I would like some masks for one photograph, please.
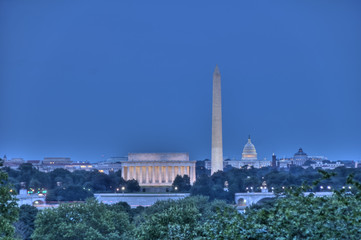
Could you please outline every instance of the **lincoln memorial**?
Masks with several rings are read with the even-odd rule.
[[[187,175],[190,177],[190,182],[192,185],[195,180],[195,161],[189,161],[189,153],[128,153],[128,161],[121,161],[122,171],[121,171],[123,179],[128,180],[134,179],[137,180],[140,186],[159,187],[167,186],[171,186],[176,176],[178,175],[182,176]]]

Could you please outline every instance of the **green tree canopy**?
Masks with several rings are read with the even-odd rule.
[[[349,180],[348,183],[352,183],[357,190],[352,193],[344,191],[346,190],[336,191],[332,196],[326,197],[316,197],[312,194],[304,196],[300,188],[291,191],[285,196],[278,198],[266,208],[258,208],[246,209],[246,214],[239,214],[233,209],[222,209],[202,226],[203,232],[201,239],[306,239],[360,239],[361,233],[361,208],[360,204],[361,198],[361,188],[359,183]]]
[[[0,238],[4,240],[13,239],[14,232],[14,228],[13,223],[17,220],[18,216],[18,209],[15,196],[16,192],[12,189],[10,187],[7,181],[8,177],[7,173],[0,168]],[[1,168],[3,162],[0,158],[0,166]]]
[[[126,231],[130,229],[130,224],[128,214],[124,211],[112,211],[108,206],[93,199],[89,199],[86,203],[70,204],[61,204],[58,208],[46,209],[38,213],[35,222],[36,229],[31,237],[35,240],[106,240],[110,240],[127,239],[125,235]]]
[[[30,237],[33,232],[35,227],[34,224],[35,219],[38,212],[38,210],[36,207],[29,205],[21,205],[20,208],[19,220],[15,223],[16,231],[16,235],[22,239],[26,240],[30,239]]]
[[[152,206],[144,210],[141,217],[136,222],[135,235],[136,239],[193,239],[200,235],[200,226],[215,213],[215,209],[224,208],[228,207],[224,201],[214,201],[210,204],[207,197],[198,196],[196,197],[190,197],[176,201],[168,200],[170,201],[159,201]]]

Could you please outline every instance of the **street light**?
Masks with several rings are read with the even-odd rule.
[[[176,187],[175,185],[175,191],[179,190],[178,189],[177,185]]]
[[[125,187],[126,186],[122,186],[121,189],[124,195]]]

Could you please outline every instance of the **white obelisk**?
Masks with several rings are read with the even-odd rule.
[[[222,121],[221,98],[221,79],[219,69],[217,64],[213,74],[213,93],[212,116],[212,139],[211,162],[211,174],[212,174],[218,171],[223,171],[223,156],[222,133]]]

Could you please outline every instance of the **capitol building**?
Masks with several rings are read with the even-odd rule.
[[[259,168],[271,166],[271,161],[263,160],[258,160],[257,155],[256,149],[254,145],[251,140],[251,138],[249,135],[248,140],[243,149],[242,156],[241,160],[225,160],[224,162],[224,166],[231,166],[235,168],[240,168],[247,165],[249,167]]]

